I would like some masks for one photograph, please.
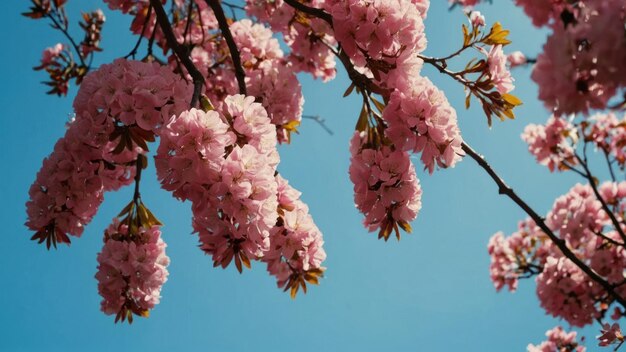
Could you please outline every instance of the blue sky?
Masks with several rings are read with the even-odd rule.
[[[498,195],[496,187],[470,158],[453,168],[429,175],[418,168],[424,194],[422,211],[413,223],[414,234],[384,243],[361,227],[362,216],[355,210],[348,173],[348,144],[360,107],[358,97],[341,98],[349,83],[343,71],[328,85],[302,75],[306,114],[323,116],[335,134],[331,136],[310,120],[305,120],[291,145],[281,147],[280,172],[301,192],[325,238],[327,274],[319,286],[293,300],[275,286],[275,281],[258,262],[241,276],[234,268],[213,269],[211,260],[196,248],[197,240],[191,231],[189,203],[181,203],[159,188],[152,164],[143,178],[142,193],[144,201],[165,224],[163,234],[171,260],[169,280],[163,288],[161,303],[148,319],[137,319],[133,325],[113,324],[113,317],[101,314],[94,276],[103,230],[131,197],[131,188],[109,195],[81,239],[75,239],[71,246],[48,252],[28,239],[32,235],[24,226],[28,189],[43,161],[65,129],[75,88],[66,99],[45,95],[44,74],[32,71],[44,48],[64,40],[43,21],[33,21],[18,15],[27,9],[27,1],[9,1],[0,33],[4,47],[1,56],[2,93],[0,97],[3,125],[0,134],[4,151],[0,156],[4,170],[0,184],[1,216],[6,242],[0,248],[1,276],[0,351],[66,351],[151,350],[306,351],[351,350],[368,351],[524,351],[528,342],[542,342],[545,331],[558,323],[539,308],[532,281],[521,282],[518,293],[496,293],[489,279],[486,241],[496,231],[512,232],[524,214],[512,202]],[[427,67],[423,72],[443,89],[457,110],[464,139],[487,157],[494,167],[539,213],[545,213],[555,199],[578,181],[574,175],[553,175],[533,161],[519,137],[526,123],[545,121],[548,114],[537,99],[537,89],[525,69],[515,71],[516,94],[524,101],[514,121],[498,122],[490,130],[477,104],[468,111],[463,110],[463,88]],[[534,57],[545,40],[546,33],[533,28],[528,18],[508,0],[498,0],[478,8],[491,24],[495,19],[511,30],[509,51],[521,50]],[[135,39],[128,34],[129,18],[110,11],[98,0],[69,1],[69,10],[75,31],[79,12],[102,7],[107,15],[99,64],[129,53]],[[465,20],[459,10],[448,12],[445,0],[434,0],[426,24],[429,47],[425,54],[439,57],[456,49],[462,40],[460,26]],[[583,331],[593,352],[596,327]]]

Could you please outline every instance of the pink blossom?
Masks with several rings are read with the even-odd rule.
[[[578,164],[574,154],[574,148],[578,138],[577,132],[574,126],[566,119],[555,116],[551,116],[548,120],[545,126],[541,125],[531,124],[527,125],[521,136],[524,141],[528,144],[528,150],[536,159],[539,164],[547,166],[551,172],[556,171],[567,170],[568,166],[574,166]]]
[[[580,345],[576,340],[577,334],[575,331],[565,332],[562,327],[558,326],[546,332],[547,341],[544,341],[538,345],[529,344],[527,348],[527,352],[585,352],[586,348]]]
[[[276,130],[278,141],[282,143],[290,143],[290,133],[295,130],[295,127],[289,127],[294,123],[299,124],[302,118],[304,99],[302,95],[302,88],[291,66],[285,64],[280,61],[264,61],[257,70],[252,71],[247,78],[249,85],[249,94],[254,95],[267,111],[272,123],[276,126]]]
[[[520,51],[515,51],[507,55],[507,61],[511,69],[516,67],[525,65],[527,63],[527,59],[525,55]]]
[[[538,268],[542,267],[547,257],[550,253],[550,243],[545,241],[545,236],[536,224],[531,219],[527,219],[518,223],[518,231],[505,239],[503,232],[498,232],[490,238],[488,246],[488,252],[491,258],[490,271],[490,275],[496,289],[501,290],[504,286],[508,286],[509,291],[516,291],[519,277],[523,275],[532,274],[536,273]]]
[[[208,208],[194,208],[194,227],[200,238],[201,247],[206,253],[211,254],[216,265],[227,266],[232,258],[242,253],[248,259],[259,259],[269,248],[269,239],[270,231],[276,223],[278,215],[277,186],[274,176],[275,168],[271,167],[265,155],[261,154],[250,144],[242,147],[235,146],[233,150],[225,160],[220,174],[221,178],[219,182],[211,185],[207,193],[208,198]]]
[[[568,259],[564,258],[560,258],[548,257],[543,268],[543,272],[537,276],[536,280],[537,286],[537,293],[541,306],[552,316],[564,318],[569,324],[579,327],[592,323],[594,319],[600,317],[600,312],[595,304],[596,300],[595,293],[602,289],[595,285],[584,272]]]
[[[604,109],[608,102],[626,82],[626,76],[621,68],[626,60],[626,38],[623,34],[623,2],[618,0],[609,1],[588,2],[576,12],[575,23],[566,25],[555,25],[544,47],[544,51],[538,56],[532,75],[533,80],[539,85],[539,97],[548,109],[554,110],[555,114],[586,113],[593,109]]]
[[[560,232],[560,237],[566,240],[571,248],[576,248],[590,246],[587,250],[595,250],[595,245],[594,239],[596,233],[601,231],[604,223],[606,223],[607,215],[603,212],[601,204],[596,198],[590,186],[580,184],[576,184],[568,193],[556,199],[551,210],[546,217],[546,224],[551,230]]]
[[[154,64],[119,59],[110,64],[105,64],[85,77],[74,102],[75,118],[69,125],[65,136],[56,143],[54,152],[45,160],[36,180],[30,189],[30,199],[27,203],[27,226],[36,233],[33,239],[70,243],[67,235],[80,236],[86,224],[90,222],[102,200],[104,192],[117,189],[132,182],[134,171],[128,164],[135,161],[140,153],[146,152],[135,141],[119,150],[117,148],[122,141],[121,133],[130,133],[134,139],[149,140],[169,116],[188,104],[190,87],[167,68]]]
[[[40,65],[34,69],[39,69],[44,68],[55,63],[56,59],[60,56],[65,49],[64,45],[58,42],[55,46],[47,48],[43,51]]]
[[[514,85],[512,83],[513,79],[506,65],[507,59],[502,50],[502,45],[493,45],[488,54],[487,61],[489,68],[489,74],[492,82],[500,94],[504,94],[508,93],[514,89]]]
[[[252,96],[235,95],[226,97],[216,110],[207,112],[191,109],[172,119],[162,131],[161,143],[156,158],[158,175],[164,188],[172,191],[177,198],[191,200],[192,204],[194,230],[198,233],[202,250],[213,257],[214,265],[226,267],[234,260],[239,272],[253,260],[261,259],[270,248],[270,232],[276,224],[278,217],[278,187],[275,174],[278,161],[276,130],[263,107]]]
[[[354,185],[356,207],[365,215],[364,224],[370,231],[380,230],[379,237],[387,240],[393,229],[399,239],[398,225],[406,231],[410,230],[409,222],[415,219],[421,207],[421,196],[422,192],[412,163],[407,152],[392,149],[387,146],[382,146],[378,149],[373,149],[367,145],[366,134],[355,132],[350,144],[351,157],[350,172],[350,178]]]
[[[240,52],[242,64],[246,74],[245,81],[248,93],[263,106],[267,115],[276,127],[279,143],[286,143],[290,142],[290,134],[301,121],[303,103],[302,90],[292,64],[286,60],[277,40],[272,37],[272,31],[260,24],[254,24],[248,18],[231,23],[231,31],[235,42]],[[206,71],[209,78],[206,85],[206,94],[219,106],[225,101],[227,96],[236,94],[239,90],[234,72],[234,66],[230,59],[224,60],[222,52],[229,50],[224,39],[217,42],[208,42],[201,47],[196,47],[192,53],[192,58],[202,71]]]
[[[614,157],[619,166],[623,169],[626,164],[626,115],[620,119],[613,113],[611,112],[604,114],[597,114],[588,119],[589,125],[589,137],[597,147],[609,156]]]
[[[263,257],[263,261],[267,263],[267,270],[277,278],[278,287],[289,287],[290,280],[293,284],[297,278],[304,278],[308,272],[325,269],[321,265],[327,256],[323,248],[323,241],[322,234],[314,223],[307,206],[299,199],[300,193],[289,185],[281,176],[277,176],[279,207],[282,209],[279,224],[272,229],[270,237],[270,247]]]
[[[125,319],[131,313],[142,316],[147,316],[147,312],[159,303],[161,287],[167,281],[169,260],[165,253],[166,244],[160,237],[161,233],[158,226],[147,228],[140,227],[137,234],[128,233],[128,225],[121,224],[115,219],[105,234],[103,247],[97,258],[98,262],[98,271],[95,276],[98,281],[98,290],[103,299],[101,303],[101,310],[108,315],[117,314],[116,321]]]
[[[164,189],[172,191],[174,196],[183,200],[187,199],[198,201],[204,196],[203,192],[199,192],[203,184],[211,184],[219,180],[227,147],[232,146],[236,140],[235,134],[229,130],[229,125],[224,122],[225,118],[216,111],[204,112],[195,108],[182,113],[177,117],[172,119],[161,132],[161,141],[155,159],[157,175],[161,182]]]
[[[461,148],[462,138],[457,123],[456,111],[450,105],[445,96],[427,77],[415,77],[413,84],[408,91],[394,91],[391,95],[389,102],[383,113],[383,118],[389,125],[386,133],[396,147],[405,150],[422,153],[421,159],[425,167],[431,174],[436,166],[445,168],[454,166],[461,158],[464,153]]]
[[[543,0],[515,0],[516,5],[522,7],[527,16],[531,18],[533,25],[540,27],[546,25],[553,20],[557,18],[567,2],[563,0],[541,1]]]
[[[411,0],[414,6],[415,5],[419,12],[422,18],[422,19],[426,19],[428,10],[430,6],[430,0]]]
[[[76,97],[73,105],[78,117],[87,111],[93,115],[106,114],[111,118],[129,126],[135,123],[144,130],[157,133],[159,129],[172,115],[176,115],[187,108],[190,100],[192,87],[182,80],[167,67],[162,66],[157,63],[147,63],[118,59],[112,63],[103,65],[97,70],[92,72],[86,76]]]
[[[351,0],[349,1],[327,1],[327,8],[332,16],[336,39],[340,42],[344,50],[357,66],[366,67],[373,73],[375,79],[380,82],[379,72],[386,73],[394,68],[396,59],[406,52],[414,55],[424,50],[426,45],[422,15],[415,5],[409,0],[397,0],[363,1]]]
[[[330,50],[325,43],[335,46],[336,42],[332,34],[332,30],[327,22],[315,17],[307,17],[305,22],[302,18],[302,13],[296,14],[295,10],[281,0],[272,1],[256,0],[247,0],[246,5],[246,10],[249,15],[270,26],[273,31],[282,34],[285,42],[291,51],[286,59],[291,65],[293,70],[311,73],[313,77],[328,81],[334,78],[336,74],[334,54]],[[308,1],[307,6],[318,8],[326,3],[321,0]]]
[[[480,11],[470,11],[469,14],[469,20],[473,27],[481,27],[485,26],[485,18],[481,13]]]

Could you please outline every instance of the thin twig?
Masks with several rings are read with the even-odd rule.
[[[599,237],[600,237],[610,243],[617,246],[624,246],[624,243],[621,243],[603,234],[602,232],[598,231],[599,232],[594,231],[594,234]]]
[[[187,20],[184,31],[183,36],[183,42],[186,43],[187,37],[188,34],[191,26],[193,10],[194,0],[190,0],[188,8]],[[191,39],[190,42],[191,44]]]
[[[150,18],[152,13],[152,5],[149,5],[145,21],[144,21],[141,33],[134,47],[129,54],[124,57],[125,58],[131,57],[134,59],[143,38]]]
[[[51,14],[47,14],[47,17],[50,18],[54,25],[53,27],[61,31],[70,42],[76,52],[83,67],[88,67],[85,62],[82,54],[79,47],[74,40],[67,30],[67,28],[64,28]]]
[[[160,0],[150,0],[151,5],[154,7],[157,21],[163,33],[168,44],[192,77],[194,88],[193,94],[190,105],[192,107],[196,106],[203,86],[205,82],[203,75],[201,73],[196,67],[190,58],[188,51],[188,49],[179,44],[175,36],[167,15],[162,5]]]
[[[601,204],[603,209],[607,214],[616,230],[621,237],[622,241],[626,243],[626,235],[623,230],[620,223],[613,213],[604,199],[600,194],[596,184],[596,180],[589,169],[587,164],[586,155],[582,158],[577,154],[575,154],[576,158],[582,166],[585,172],[586,177],[597,199]]]
[[[138,204],[138,203],[140,199],[141,198],[139,189],[141,178],[141,174],[144,167],[142,160],[143,159],[143,155],[139,154],[137,157],[135,167],[136,167],[135,180],[135,186],[133,198],[134,202]]]
[[[218,0],[205,0],[206,2],[213,11],[218,22],[219,27],[226,42],[229,49],[235,71],[235,75],[237,79],[240,94],[247,95],[247,91],[245,81],[245,73],[241,61],[240,54],[229,27],[228,21]]]
[[[425,62],[437,68],[440,72],[445,74],[449,76],[465,86],[473,90],[473,84],[465,79],[461,77],[460,78],[458,73],[449,70],[443,65],[439,63],[439,59],[421,55],[416,56],[421,59]]]
[[[302,118],[310,119],[318,123],[328,134],[332,135],[334,134],[332,130],[325,124],[325,119],[322,118],[318,115],[312,116],[314,115],[303,115]]]
[[[607,163],[611,178],[613,182],[616,182],[616,179],[613,168],[612,161],[610,160],[608,152],[605,150],[603,150],[603,153],[605,157],[605,159]]]
[[[566,168],[567,166],[568,170],[573,171],[582,177],[586,179],[586,175],[581,171],[577,169],[572,165],[564,161],[562,163]]]

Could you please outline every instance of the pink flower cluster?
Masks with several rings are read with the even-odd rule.
[[[498,232],[490,238],[488,245],[488,252],[491,257],[490,272],[490,276],[497,291],[501,290],[504,286],[508,286],[509,291],[516,291],[520,276],[536,273],[539,268],[538,263],[543,263],[546,257],[549,253],[549,244],[541,231],[531,219],[527,219],[518,223],[518,231],[505,238],[503,232]]]
[[[163,123],[170,113],[177,113],[182,107],[187,105],[190,94],[189,87],[168,69],[157,65],[119,59],[110,64],[104,65],[86,76],[74,101],[75,119],[68,126],[65,136],[58,141],[53,152],[45,161],[29,191],[30,199],[26,204],[28,217],[26,224],[30,229],[37,232],[33,239],[64,243],[70,243],[67,235],[80,236],[86,224],[90,222],[102,200],[104,191],[115,190],[132,182],[134,167],[129,166],[143,150],[142,146]],[[134,141],[125,143],[126,139]]]
[[[595,145],[607,155],[613,157],[620,167],[624,169],[626,162],[626,115],[620,119],[613,112],[609,112],[605,114],[597,114],[588,119],[589,129],[587,136]]]
[[[383,113],[383,118],[388,124],[386,134],[398,149],[421,153],[421,161],[431,174],[436,166],[445,168],[454,166],[461,158],[464,153],[461,148],[462,140],[458,126],[456,112],[449,103],[443,92],[438,89],[427,77],[413,77],[413,84],[405,90],[397,90],[392,93],[388,104]]]
[[[548,120],[545,125],[541,125],[531,124],[527,125],[521,136],[524,141],[529,145],[528,149],[531,154],[535,156],[538,163],[547,166],[552,172],[556,170],[560,171],[569,169],[567,165],[572,166],[577,165],[578,161],[575,157],[575,145],[578,139],[577,130],[567,119],[556,116],[551,116]]]
[[[546,332],[547,340],[537,345],[528,344],[527,352],[585,352],[586,348],[577,342],[577,333],[574,331],[568,332],[564,331],[562,327],[558,326]]]
[[[545,309],[547,313],[553,316],[562,318],[572,325],[580,327],[593,323],[593,320],[600,317],[600,312],[596,306],[597,296],[601,294],[602,289],[592,282],[581,269],[568,259],[563,257],[557,258],[551,256],[546,259],[542,273],[538,275],[536,279],[537,289],[537,295],[539,299],[541,307]]]
[[[532,221],[529,219],[519,224],[519,231],[505,239],[502,233],[494,234],[489,243],[488,250],[491,257],[491,278],[498,290],[507,284],[510,290],[515,290],[518,278],[536,276],[537,293],[541,306],[551,315],[562,318],[572,325],[581,327],[590,324],[607,310],[613,299],[606,296],[604,289],[588,277],[582,270],[566,257],[562,253]],[[546,217],[546,224],[551,231],[564,241],[568,248],[584,263],[600,275],[610,284],[616,285],[625,281],[624,271],[626,267],[626,249],[620,244],[622,240],[589,185],[576,184],[567,194],[557,198],[551,210]],[[626,208],[626,182],[617,183],[607,182],[599,186],[600,196],[619,214]],[[616,291],[620,294],[626,293],[626,289],[621,287]],[[619,313],[614,317],[619,320]]]
[[[156,158],[157,174],[164,188],[172,192],[177,198],[192,201],[194,230],[199,234],[202,250],[211,255],[216,266],[226,267],[234,260],[239,271],[252,260],[261,259],[268,255],[269,271],[279,277],[279,284],[283,286],[284,263],[290,263],[292,269],[301,274],[309,268],[319,268],[325,256],[321,247],[323,243],[321,235],[313,223],[304,204],[298,199],[299,193],[289,187],[285,181],[275,175],[278,162],[276,131],[265,110],[252,96],[235,95],[227,97],[218,109],[206,112],[194,109],[182,113],[171,120],[163,130]],[[290,253],[289,257],[282,258],[282,251]],[[284,209],[279,215],[279,205]],[[287,238],[290,244],[282,243]]]
[[[113,63],[103,65],[97,70],[88,75],[83,82],[74,102],[74,109],[78,117],[85,113],[106,117],[112,127],[116,122],[128,126],[136,125],[146,131],[157,133],[164,122],[168,121],[170,116],[178,114],[189,106],[193,88],[168,68],[155,63],[147,63],[122,59],[117,59]]]
[[[510,68],[514,68],[520,66],[526,65],[528,62],[528,60],[524,54],[520,51],[515,51],[507,55],[507,61],[510,66]]]
[[[58,42],[55,46],[47,48],[43,51],[41,61],[39,66],[34,67],[34,70],[44,70],[50,76],[50,81],[44,83],[52,88],[46,93],[49,94],[66,95],[69,88],[69,81],[76,76],[75,64],[72,59],[72,57],[66,46]]]
[[[427,3],[420,1],[414,2],[426,6],[416,6],[412,0],[361,0],[339,1],[326,1],[326,8],[333,18],[335,36],[350,59],[358,66],[367,68],[372,73],[376,83],[396,89],[396,82],[388,82],[384,77],[389,71],[393,71],[403,66],[416,66],[421,67],[421,61],[413,58],[426,48],[423,19],[427,13],[421,13],[420,9],[425,11],[428,7]],[[416,69],[404,67],[405,74]]]
[[[355,132],[350,144],[351,162],[349,171],[351,180],[354,184],[355,202],[358,209],[365,214],[364,225],[371,231],[379,230],[379,238],[387,239],[394,230],[399,240],[398,226],[409,233],[410,229],[409,222],[415,219],[421,207],[421,196],[422,192],[412,163],[407,152],[400,150],[395,150],[388,146],[373,148],[368,142],[366,133]]]
[[[487,62],[491,81],[495,86],[497,90],[500,94],[504,94],[508,93],[514,89],[513,79],[506,65],[507,63],[507,57],[503,52],[502,45],[493,45],[487,55]]]
[[[235,255],[243,254],[248,259],[258,259],[269,247],[269,230],[275,225],[277,217],[277,187],[274,175],[279,160],[276,148],[276,131],[262,106],[254,101],[254,97],[236,95],[225,98],[222,110],[205,112],[193,108],[172,119],[163,132],[156,158],[157,174],[164,188],[173,192],[176,197],[193,201],[194,227],[199,234],[202,249],[212,255],[215,263],[226,267]]]
[[[595,250],[595,233],[600,232],[608,219],[602,208],[600,201],[596,197],[589,185],[576,184],[568,193],[557,198],[554,203],[551,211],[546,215],[546,224],[551,230],[559,232],[561,238],[565,240],[570,248],[578,249],[582,253],[590,253]],[[606,183],[600,188],[610,187],[611,183]]]
[[[64,45],[58,42],[55,46],[47,48],[43,51],[40,66],[35,67],[36,70],[43,69],[49,66],[58,66],[59,64],[55,62],[60,58],[62,53],[65,49]]]
[[[260,24],[255,24],[248,19],[242,19],[231,24],[230,29],[241,56],[242,65],[246,74],[246,84],[249,95],[253,96],[263,105],[270,117],[272,123],[276,125],[279,142],[289,142],[290,134],[301,119],[304,101],[300,85],[291,64],[286,60],[277,40],[272,37],[272,31]],[[207,41],[200,47],[196,47],[192,53],[192,57],[201,70],[207,72],[208,78],[206,89],[206,93],[212,101],[221,102],[227,96],[238,92],[232,61],[224,58],[224,53],[229,53],[224,39],[217,42]]]
[[[280,219],[277,224],[270,232],[270,248],[265,254],[262,260],[267,263],[267,269],[269,273],[277,278],[278,287],[290,288],[290,283],[297,284],[297,279],[312,280],[316,283],[318,279],[310,274],[316,270],[325,270],[321,265],[326,258],[326,254],[323,248],[323,236],[313,221],[306,204],[300,200],[301,193],[289,185],[283,177],[276,176]]]
[[[29,193],[30,199],[26,204],[28,219],[25,226],[37,233],[32,237],[40,242],[47,241],[47,246],[58,243],[71,243],[67,235],[81,236],[85,225],[91,221],[103,199],[103,193],[104,189],[103,180],[99,173],[105,170],[106,165],[102,162],[92,162],[90,156],[99,154],[94,150],[76,140],[70,138],[78,128],[76,123],[72,123],[69,128],[67,137],[62,138],[56,143],[53,153],[45,159],[35,181],[30,188]]]
[[[292,71],[307,72],[313,75],[313,77],[328,81],[334,78],[336,74],[334,55],[327,45],[334,45],[335,41],[330,26],[323,20],[298,12],[282,0],[269,1],[265,0],[246,0],[246,11],[248,15],[263,23],[268,24],[274,32],[281,33],[285,42],[291,50],[285,60],[290,63]],[[314,0],[307,2],[307,6],[318,8],[325,4],[324,0]]]
[[[140,316],[147,316],[149,310],[159,303],[161,288],[167,279],[169,260],[165,253],[166,244],[161,238],[161,232],[158,225],[148,228],[140,227],[137,233],[131,233],[127,224],[121,224],[116,219],[105,232],[103,249],[97,256],[98,270],[95,276],[98,281],[98,292],[102,296],[101,309],[107,315],[117,314],[116,321],[122,318],[122,321],[133,313]],[[132,317],[128,320],[132,322]]]
[[[553,31],[544,46],[544,51],[539,55],[531,77],[539,85],[539,97],[547,108],[558,114],[582,113],[587,114],[591,109],[605,109],[610,99],[626,85],[626,75],[623,69],[623,64],[626,60],[626,38],[623,34],[623,25],[626,18],[626,6],[622,0],[609,0],[607,1],[579,1],[574,8],[565,1],[528,1],[528,8],[539,7],[546,10],[557,9],[557,11],[541,12],[549,13],[551,17],[543,15],[534,17],[537,24],[545,24],[548,18],[555,18],[551,26]],[[562,17],[562,13],[569,15]]]
[[[560,15],[564,10],[573,11],[573,7],[568,5],[568,1],[562,0],[543,1],[527,0],[515,0],[516,5],[522,7],[526,15],[530,17],[534,25],[538,27],[544,26],[554,22],[558,22],[560,19]]]

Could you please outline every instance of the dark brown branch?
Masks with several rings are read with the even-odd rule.
[[[302,118],[305,119],[310,119],[318,123],[329,135],[333,135],[334,134],[332,130],[327,126],[324,119],[317,115],[303,115]]]
[[[132,57],[134,59],[140,45],[143,38],[148,25],[149,20],[152,14],[152,6],[151,4],[148,8],[147,15],[142,27],[142,30],[136,43],[134,47],[129,54],[127,54],[124,58]]]
[[[205,0],[206,2],[212,9],[218,22],[219,27],[226,42],[229,49],[235,71],[235,75],[237,79],[240,94],[247,95],[247,91],[245,81],[245,72],[244,72],[238,48],[230,31],[228,22],[220,3],[219,0]]]
[[[596,180],[588,167],[586,157],[585,155],[584,161],[577,153],[575,156],[584,169],[585,175],[597,199],[601,204],[603,209],[607,214],[616,230],[620,236],[623,242],[626,243],[626,235],[621,227],[621,225],[614,213],[613,213],[604,199],[600,194],[598,188],[596,184]]]
[[[284,2],[299,11],[317,18],[319,18],[325,21],[332,26],[333,25],[332,16],[328,13],[321,9],[310,7],[305,5],[301,3],[297,0],[284,0]]]
[[[616,183],[616,179],[612,163],[612,161],[610,160],[608,152],[605,150],[603,150],[603,153],[605,157],[612,181]]]
[[[200,71],[196,68],[191,59],[188,52],[188,49],[178,43],[174,34],[168,17],[162,5],[160,0],[150,0],[150,3],[155,11],[157,21],[164,34],[166,40],[171,49],[180,60],[191,76],[193,81],[194,87],[193,95],[191,101],[191,107],[196,106],[203,86],[205,82],[204,78]]]
[[[594,232],[595,235],[607,241],[607,242],[617,246],[624,246],[624,244],[617,241],[616,241],[600,232]]]
[[[138,203],[140,199],[141,198],[139,189],[140,185],[142,170],[147,165],[143,165],[144,161],[144,157],[141,153],[137,157],[135,165],[136,169],[135,178],[135,187],[134,192],[133,199],[135,203]]]
[[[565,241],[557,237],[554,233],[546,224],[543,218],[536,213],[532,208],[517,195],[513,189],[508,186],[492,168],[481,155],[477,153],[468,145],[464,141],[462,148],[468,156],[475,160],[481,168],[483,168],[499,187],[498,194],[506,195],[531,217],[531,218],[559,249],[563,254],[567,258],[575,264],[596,283],[603,287],[610,295],[614,299],[626,308],[626,299],[622,298],[615,290],[614,286],[609,283],[581,260],[568,248]]]
[[[64,28],[51,14],[46,15],[53,23],[52,27],[57,29],[61,31],[64,35],[70,42],[76,52],[83,67],[88,67],[85,62],[81,51],[79,47],[67,30],[67,21],[65,20],[62,22],[66,25],[65,26]]]
[[[468,88],[473,89],[473,84],[465,79],[461,77],[459,77],[459,73],[448,70],[445,65],[441,63],[440,59],[436,58],[429,57],[421,55],[416,56],[421,59],[425,62],[437,68],[440,72],[449,76]]]
[[[574,172],[584,178],[586,178],[586,175],[581,171],[577,169],[572,165],[568,163],[565,161],[563,161],[562,164],[569,170]]]

